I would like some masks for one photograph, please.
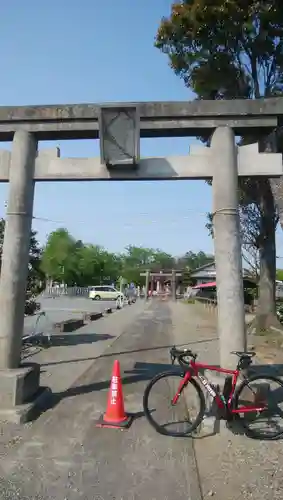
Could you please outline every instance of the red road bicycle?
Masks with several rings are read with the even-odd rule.
[[[229,422],[235,419],[242,425],[246,434],[250,437],[258,439],[278,439],[283,433],[283,427],[279,427],[278,422],[274,420],[276,414],[282,423],[283,412],[278,406],[283,400],[283,382],[275,376],[268,374],[254,374],[246,375],[245,371],[249,370],[255,351],[241,352],[235,351],[231,352],[239,357],[236,369],[232,370],[195,362],[198,356],[189,349],[178,349],[174,346],[170,351],[172,366],[177,360],[181,369],[157,374],[149,383],[145,390],[143,401],[145,415],[151,425],[161,434],[176,437],[184,437],[192,434],[202,422],[206,409],[206,404],[201,384],[213,399],[217,409],[219,417]],[[222,392],[203,375],[203,369],[227,375],[225,381]],[[176,424],[171,417],[166,423],[162,423],[162,419],[166,418],[166,409],[174,410],[179,402],[178,419],[183,409],[184,413],[183,419],[177,423],[183,425],[179,431],[171,427]],[[165,381],[165,387],[175,387],[172,397],[165,396],[165,392],[161,385]],[[189,408],[190,397],[189,390],[192,390],[195,401],[191,412]],[[270,432],[265,428],[261,430],[258,425],[274,425]],[[153,403],[149,403],[153,394]],[[158,389],[154,396],[154,389]]]

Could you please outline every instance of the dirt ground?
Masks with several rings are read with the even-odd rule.
[[[270,330],[261,335],[251,335],[249,338],[249,345],[254,347],[258,358],[263,362],[269,364],[283,364],[283,330],[282,333],[272,330]]]
[[[200,434],[195,436],[194,445],[196,459],[202,490],[202,499],[214,498],[218,500],[281,500],[283,496],[283,455],[282,440],[276,441],[261,441],[248,438],[239,427],[233,426],[228,428],[225,421],[215,421],[215,426],[204,426]],[[219,348],[215,313],[208,312],[202,305],[178,304],[171,306],[173,332],[175,332],[175,344],[190,344],[190,348],[199,354],[199,360],[213,364],[219,362]],[[283,336],[278,332],[270,332],[270,335],[260,336],[249,336],[249,344],[254,346],[257,353],[256,364],[268,366],[268,370],[276,370],[276,375],[283,375],[282,369],[283,365]]]

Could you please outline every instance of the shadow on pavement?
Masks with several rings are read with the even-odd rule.
[[[146,382],[150,380],[158,373],[168,370],[172,370],[172,364],[137,362],[132,370],[126,370],[121,378],[123,386],[129,384],[136,383],[142,381]],[[110,386],[110,379],[83,385],[74,386],[62,392],[53,394],[50,403],[47,408],[42,408],[41,413],[55,407],[57,405],[63,400],[67,398],[104,390],[108,390]],[[36,417],[37,419],[40,415],[38,413]],[[177,372],[178,368],[179,367],[175,367]]]
[[[127,370],[123,373],[128,374],[121,377],[122,385],[130,384],[142,381],[148,381],[154,376],[158,373],[172,368],[172,364],[147,363],[143,363],[137,362],[132,370]],[[90,393],[91,392],[104,390],[109,388],[110,384],[110,379],[102,381],[70,388],[65,391],[56,395],[62,399],[68,397],[72,397],[77,395]]]
[[[108,340],[115,338],[114,336],[107,334],[87,333],[89,334],[76,334],[72,333],[62,334],[54,334],[49,337],[45,334],[32,337],[24,344],[23,344],[21,357],[22,361],[40,352],[41,350],[50,348],[51,347],[59,347],[79,345],[86,344],[92,344],[96,342]],[[68,361],[61,361],[52,363],[41,363],[41,366],[57,365],[73,361],[74,360]],[[89,360],[87,358],[75,359],[74,362],[83,361]]]
[[[96,357],[74,359],[70,361],[60,361],[44,363],[41,363],[41,366],[52,366],[67,363],[74,363],[80,361],[88,361],[95,360],[99,358],[104,358],[116,356],[120,356],[129,354],[133,354],[141,352],[153,351],[163,349],[168,349],[168,358],[169,356],[169,350],[173,344],[169,344],[171,345],[166,345],[148,348],[140,349],[129,350],[116,352],[107,353]],[[190,342],[183,344],[177,344],[176,347],[183,347],[191,345],[194,345],[202,343],[213,342],[219,339],[215,337],[213,338],[207,339],[199,341]]]
[[[69,334],[56,334],[51,337],[50,346],[69,346],[81,344],[91,344],[98,341],[107,340],[115,338],[114,336],[107,334],[88,333],[86,334],[75,334],[71,333]]]
[[[250,368],[251,373],[259,375],[263,374],[267,375],[273,375],[279,377],[283,377],[283,364],[260,364],[256,365],[252,365],[251,370]]]

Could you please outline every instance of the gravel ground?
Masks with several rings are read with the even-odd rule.
[[[237,430],[231,431],[221,422],[220,432],[213,435],[204,435],[195,438],[194,443],[197,463],[201,480],[204,499],[214,497],[218,500],[278,500],[283,498],[283,456],[282,441],[268,442],[251,440]],[[215,319],[203,311],[201,306],[177,303],[171,305],[172,320],[175,342],[180,344],[191,343],[191,348],[199,353],[199,358],[212,364],[219,362],[217,334],[215,324]],[[208,340],[214,337],[216,340]]]

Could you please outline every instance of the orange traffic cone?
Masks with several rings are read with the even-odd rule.
[[[127,428],[132,424],[133,416],[125,414],[124,406],[122,386],[120,372],[120,365],[118,360],[115,360],[114,362],[108,399],[106,413],[100,417],[96,424],[96,427],[103,427],[123,429]]]

